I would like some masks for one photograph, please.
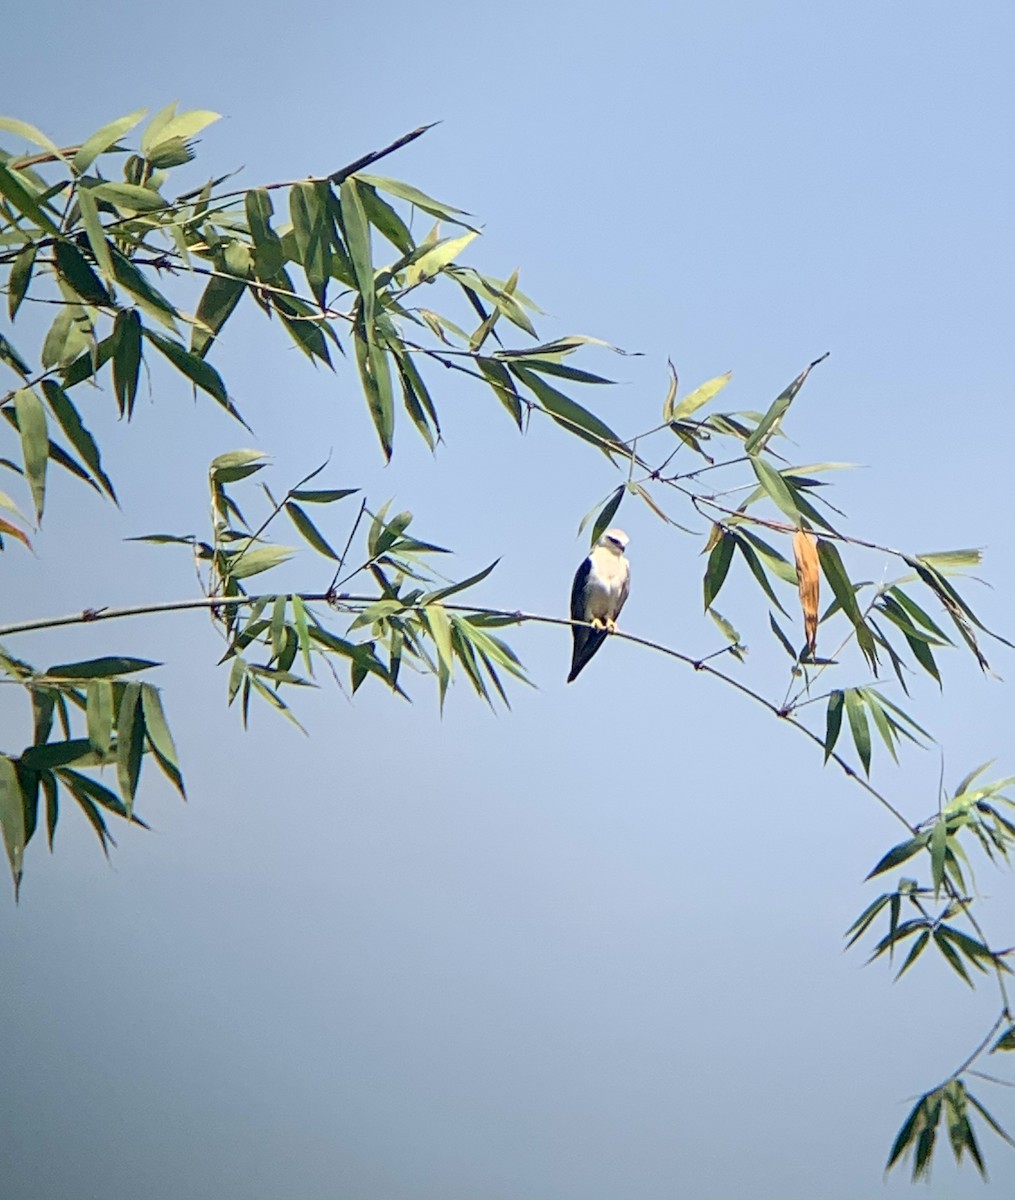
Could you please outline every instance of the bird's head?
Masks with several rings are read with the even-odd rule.
[[[618,555],[623,555],[629,541],[628,534],[617,528],[610,528],[604,532],[596,542],[596,546],[609,550]]]

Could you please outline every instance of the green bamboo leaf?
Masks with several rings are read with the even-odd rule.
[[[874,722],[876,728],[894,760],[898,763],[898,758],[895,746],[895,736],[894,723],[886,713],[879,700],[878,694],[871,689],[856,689],[861,695]]]
[[[213,459],[209,466],[209,479],[221,485],[237,482],[251,475],[267,465],[268,457],[264,452],[251,449],[241,449],[222,454]]]
[[[49,454],[49,441],[45,410],[37,394],[28,387],[16,391],[13,398],[14,410],[21,442],[24,471],[32,494],[37,520],[41,521],[45,504],[46,476]]]
[[[835,598],[855,628],[858,643],[871,666],[876,665],[877,657],[872,635],[865,622],[856,599],[854,588],[846,573],[837,549],[833,543],[819,538],[817,545],[819,561],[823,572],[832,589]]]
[[[953,644],[949,638],[921,607],[898,586],[894,585],[888,589],[888,592],[914,620],[922,625],[941,641],[949,645]]]
[[[782,512],[786,514],[795,524],[800,522],[801,512],[798,502],[783,476],[761,457],[751,456],[750,462],[761,486]]]
[[[368,405],[386,460],[391,459],[394,421],[394,410],[389,363],[386,354],[376,343],[364,337],[359,329],[353,329],[353,342],[359,373]]]
[[[841,728],[844,700],[844,691],[836,689],[830,694],[826,712],[826,730],[824,744],[824,759],[826,763],[831,755],[837,742]],[[878,873],[877,868],[872,874]]]
[[[297,504],[290,501],[284,505],[287,513],[302,536],[313,548],[323,555],[337,562],[339,557],[318,530],[304,510]]]
[[[902,966],[895,977],[896,982],[913,965],[925,948],[930,937],[930,932],[925,929],[915,940]]]
[[[445,600],[451,596],[474,586],[489,576],[501,560],[497,559],[487,567],[464,580],[447,586],[422,596],[419,601],[420,605],[425,606]]]
[[[93,678],[88,680],[86,713],[88,740],[95,751],[103,757],[109,753],[113,730],[114,714],[113,686],[109,679]]]
[[[148,328],[142,328],[143,336],[149,341],[185,376],[198,388],[210,395],[232,415],[242,420],[227,394],[225,386],[218,372],[204,360],[189,352],[183,345]]]
[[[971,548],[950,551],[919,554],[919,558],[924,564],[929,565],[942,572],[963,570],[978,565],[982,562],[983,552],[981,548]]]
[[[420,283],[434,278],[452,264],[479,234],[473,230],[458,237],[441,240],[429,248],[405,269],[405,283],[407,287],[415,287]]]
[[[773,614],[770,611],[769,616],[770,627],[783,648],[794,663],[799,660],[799,653],[794,649],[792,644],[776,620]],[[826,754],[826,763],[828,755]]]
[[[477,357],[476,363],[502,405],[506,408],[520,431],[523,430],[523,406],[515,385],[508,371],[502,362],[492,358]]]
[[[220,118],[221,114],[208,110],[199,110],[195,109],[172,115],[167,119],[156,124],[159,114],[150,123],[142,140],[142,148],[148,158],[153,157],[164,143],[177,139],[189,139]]]
[[[46,679],[85,679],[108,678],[136,672],[160,666],[158,662],[137,658],[121,656],[106,656],[83,661],[51,666],[45,673]]]
[[[120,414],[129,419],[132,415],[136,397],[142,358],[142,326],[139,314],[134,308],[120,310],[115,320],[113,335],[115,343],[112,369],[114,389]]]
[[[576,382],[594,385],[614,385],[615,381],[600,375],[565,364],[530,356],[521,356],[514,358],[517,362],[531,370]]]
[[[892,893],[885,893],[872,901],[845,933],[844,937],[850,938],[845,948],[850,948],[867,930],[876,918],[892,898]]]
[[[156,289],[132,261],[118,250],[110,246],[110,253],[115,280],[130,293],[144,311],[172,332],[177,332],[176,320],[181,315],[174,305]]]
[[[49,330],[44,341],[40,357],[43,366],[47,368],[55,366],[62,367],[69,366],[80,356],[88,355],[90,362],[92,356],[88,353],[92,348],[87,335],[85,323],[81,320],[84,310],[75,305],[69,305],[60,309]]]
[[[885,1170],[890,1170],[893,1165],[910,1149],[921,1129],[925,1102],[928,1096],[924,1095],[920,1097],[910,1112],[898,1133],[891,1149]]]
[[[662,411],[662,418],[664,422],[671,422],[674,418],[674,409],[678,385],[678,373],[672,361],[668,359],[668,366],[670,374],[670,378]]]
[[[294,499],[306,503],[328,504],[344,498],[349,495],[357,493],[360,489],[295,489],[288,494]]]
[[[947,841],[947,824],[945,820],[939,818],[932,827],[930,838],[930,849],[933,884],[936,898],[944,882],[944,872],[945,852]]]
[[[398,249],[403,256],[411,254],[416,247],[410,232],[394,208],[379,196],[375,188],[359,182],[358,192],[367,219],[382,235]]]
[[[403,404],[415,427],[431,450],[435,449],[439,428],[435,432],[431,415],[434,411],[432,403],[424,387],[422,397],[416,387],[416,382],[423,383],[408,356],[400,353],[396,350],[394,355],[403,397]]]
[[[106,759],[97,753],[88,738],[69,738],[61,741],[32,746],[25,750],[21,756],[21,764],[30,769],[38,771],[63,767],[73,762],[89,766],[102,765]]]
[[[9,318],[12,324],[27,293],[31,282],[38,245],[32,242],[19,252],[12,263],[8,284],[8,306]]]
[[[915,855],[928,845],[930,834],[922,833],[906,840],[889,850],[868,874],[865,878],[865,881],[894,868]]]
[[[191,352],[200,358],[204,358],[227,320],[235,309],[246,289],[245,283],[240,279],[211,276],[203,292],[196,313],[197,322],[192,329],[191,342]]]
[[[245,551],[235,562],[228,565],[227,573],[230,578],[240,580],[273,568],[288,560],[294,552],[293,548],[287,546],[267,545]]]
[[[71,161],[72,168],[76,174],[83,174],[99,156],[104,153],[140,122],[147,113],[147,109],[142,108],[105,125],[85,140]]]
[[[100,271],[107,281],[111,284],[115,277],[112,255],[100,219],[97,203],[91,191],[87,188],[77,188],[76,195],[82,221],[89,244]]]
[[[710,380],[687,394],[676,406],[669,417],[664,416],[664,420],[684,420],[715,397],[731,380],[732,372],[727,372]]]
[[[0,161],[0,194],[6,197],[15,208],[47,234],[54,237],[60,237],[60,230],[41,205],[38,198],[30,192],[17,176],[9,168],[6,163]]]
[[[30,373],[30,368],[9,340],[0,333],[0,362],[6,363],[16,372],[27,380]],[[63,328],[61,332],[59,349],[63,351],[63,345],[66,338],[66,331],[72,324],[69,313],[64,311],[59,314],[43,347],[42,357],[44,361],[43,365],[50,365],[59,357],[58,353],[49,364],[45,360],[51,340],[55,337],[54,332],[58,322],[62,321]]]
[[[355,177],[356,182],[367,185],[411,204],[434,217],[451,223],[469,227],[467,223],[459,218],[470,214],[459,209],[435,200],[413,186],[391,179],[358,172]]]
[[[102,467],[99,449],[93,437],[82,424],[77,410],[66,393],[54,380],[45,379],[41,385],[51,408],[66,436],[110,499],[117,503],[115,491],[111,482]]]
[[[254,247],[255,270],[259,277],[266,280],[274,277],[282,267],[285,260],[282,244],[277,233],[270,227],[273,208],[269,193],[263,187],[247,191],[245,198],[245,209],[249,228]]]
[[[309,182],[294,185],[290,191],[290,213],[300,262],[303,267],[308,285],[319,305],[324,308],[327,302],[327,286],[332,274],[331,250],[332,244],[331,221],[325,196],[320,193],[329,193],[328,185]],[[372,292],[373,280],[371,271],[370,286]]]
[[[857,752],[865,771],[868,776],[870,772],[871,750],[870,732],[864,705],[862,693],[858,689],[850,688],[844,692],[846,713]]]
[[[1010,1145],[1015,1147],[1015,1140],[1007,1133],[990,1113],[986,1109],[973,1095],[967,1091],[966,1098],[970,1104],[974,1106],[993,1131]]]
[[[608,455],[622,447],[618,435],[596,416],[554,388],[530,370],[513,364],[510,371],[532,392],[543,407],[557,423],[570,432],[596,446]]]
[[[0,131],[6,131],[35,145],[47,151],[60,161],[66,163],[64,152],[46,135],[36,127],[28,123],[15,118],[0,116]]]
[[[365,328],[369,330],[373,325],[376,303],[376,290],[372,260],[369,225],[360,196],[358,184],[355,179],[349,178],[342,182],[339,189],[339,205],[345,239],[355,276],[357,289],[361,297],[362,313]]]
[[[594,546],[606,529],[611,526],[625,494],[626,489],[622,486],[617,488],[603,507],[596,518],[592,530],[590,544]]]
[[[112,297],[75,243],[60,239],[54,245],[54,256],[58,272],[63,281],[88,305],[112,305]]]
[[[142,710],[145,730],[149,744],[162,771],[185,800],[186,795],[175,744],[162,707],[159,689],[153,685],[145,683],[141,685]]]
[[[743,530],[731,528],[728,531],[736,547],[740,552],[753,575],[768,598],[784,616],[789,616],[780,602],[771,586],[760,557],[756,552],[752,543],[752,539],[745,538]],[[767,560],[774,568],[776,560],[770,558]]]
[[[747,439],[744,446],[745,452],[752,455],[762,449],[769,439],[777,430],[783,416],[815,365],[822,360],[818,359],[797,376],[775,400],[761,419],[754,431]]]
[[[313,671],[307,611],[304,601],[298,594],[294,593],[291,598],[293,622],[297,635],[299,647],[307,674],[313,676]]]
[[[52,853],[56,827],[59,816],[59,809],[58,786],[55,776],[50,772],[40,772],[40,783],[46,799],[46,813],[48,846]]]
[[[704,607],[707,611],[719,593],[727,575],[731,563],[736,541],[730,531],[714,525],[713,530],[718,531],[718,539],[713,546],[710,553],[703,582]]]
[[[95,198],[112,205],[123,215],[130,216],[158,211],[167,206],[167,201],[152,188],[124,182],[100,182],[89,188]]]
[[[55,773],[54,782],[58,779],[68,787],[79,801],[83,799],[94,805],[100,806],[119,817],[125,819],[129,818],[131,822],[148,828],[145,822],[135,815],[129,813],[121,800],[115,793],[95,779],[69,767],[62,767]]]
[[[128,815],[132,813],[144,747],[145,733],[145,721],[141,703],[141,683],[130,682],[125,684],[117,715],[117,776],[121,794]]]
[[[970,987],[974,986],[973,982],[960,957],[943,932],[941,928],[934,929],[933,936],[935,945],[947,963]]]
[[[26,838],[24,801],[14,761],[5,756],[0,756],[0,826],[17,897],[23,872],[23,857]]]
[[[1010,1025],[1009,1027],[996,1042],[992,1048],[991,1053],[1000,1052],[1015,1051],[1015,1025]]]

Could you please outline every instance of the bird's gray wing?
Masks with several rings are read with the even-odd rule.
[[[606,633],[583,626],[572,626],[573,650],[571,667],[567,682],[572,682],[599,648],[605,638]],[[586,604],[588,578],[592,568],[591,557],[587,557],[578,568],[573,583],[571,597],[571,618],[575,621],[583,621],[587,619]]]

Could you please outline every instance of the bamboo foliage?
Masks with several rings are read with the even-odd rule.
[[[920,1097],[894,1141],[887,1166],[910,1160],[914,1179],[927,1175],[942,1127],[956,1158],[986,1171],[975,1127],[1009,1137],[967,1084],[975,1062],[1015,1049],[1015,1026],[1007,991],[1010,951],[997,949],[980,928],[970,852],[1005,866],[1015,845],[1011,778],[983,783],[981,767],[912,819],[871,783],[888,761],[934,740],[911,712],[910,686],[922,674],[943,688],[945,654],[966,651],[986,674],[996,647],[1012,644],[986,627],[966,597],[961,575],[981,562],[979,550],[918,554],[853,535],[826,496],[841,462],[793,463],[783,433],[819,357],[761,408],[719,408],[735,390],[728,370],[684,393],[671,364],[658,425],[622,436],[586,400],[611,382],[583,364],[589,350],[623,351],[584,334],[542,339],[539,307],[522,289],[519,271],[495,278],[471,264],[479,232],[468,212],[372,169],[427,128],[317,178],[237,188],[224,175],[174,193],[172,171],[195,159],[198,139],[218,115],[171,105],[149,118],[143,109],[121,117],[67,148],[24,121],[0,117],[0,260],[7,315],[0,332],[2,462],[13,494],[0,490],[0,561],[12,570],[51,505],[50,470],[60,470],[115,503],[118,495],[81,400],[85,387],[129,423],[141,381],[156,364],[231,417],[244,441],[245,419],[214,359],[223,331],[240,308],[262,312],[278,336],[321,370],[355,375],[384,460],[409,428],[433,451],[442,440],[438,378],[453,370],[506,412],[505,437],[539,420],[584,443],[616,477],[582,522],[594,542],[623,509],[638,505],[680,538],[695,537],[702,552],[701,598],[721,637],[719,647],[694,654],[616,633],[720,679],[796,729],[906,829],[870,872],[873,880],[904,866],[910,872],[870,904],[846,933],[853,946],[888,922],[869,955],[906,977],[928,950],[938,954],[965,987],[990,981],[998,994],[999,1016],[959,1069]],[[224,696],[246,725],[257,702],[298,724],[293,699],[333,678],[351,693],[375,685],[407,698],[415,677],[430,677],[442,707],[456,677],[493,707],[528,676],[502,629],[537,620],[567,627],[566,617],[475,605],[467,593],[487,582],[497,562],[450,580],[440,568],[449,551],[417,533],[411,513],[361,495],[354,480],[328,478],[323,464],[288,486],[270,484],[268,454],[240,447],[209,463],[207,528],[136,535],[196,563],[199,594],[134,609],[107,608],[0,627],[0,673],[23,690],[31,716],[32,744],[0,751],[0,826],[16,892],[22,884],[26,848],[43,826],[51,847],[63,807],[79,809],[108,855],[115,820],[144,825],[137,811],[144,781],[156,770],[183,796],[184,776],[152,660],[113,655],[41,667],[13,655],[9,639],[56,626],[183,609],[210,611],[220,635]],[[785,678],[750,681],[754,661],[738,630],[754,627],[789,659]],[[313,586],[295,590],[277,575],[300,546],[313,554]],[[187,312],[177,282],[187,276],[201,285],[195,312]],[[50,317],[37,340],[23,316],[30,310]],[[743,586],[714,607],[732,577]]]

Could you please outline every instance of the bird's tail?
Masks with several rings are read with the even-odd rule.
[[[567,678],[568,683],[572,683],[602,645],[607,635],[604,631],[594,630],[574,626],[574,643],[572,660],[570,672]]]

